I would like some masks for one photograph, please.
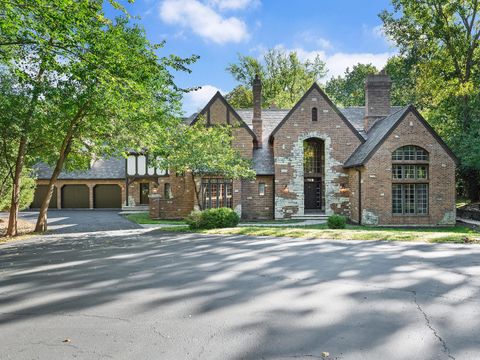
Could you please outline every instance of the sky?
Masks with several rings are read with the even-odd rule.
[[[130,14],[140,17],[138,22],[145,28],[148,38],[156,43],[166,40],[166,45],[158,54],[164,56],[171,54],[185,57],[195,54],[201,57],[191,68],[191,74],[176,73],[175,78],[177,85],[184,88],[191,87],[202,87],[198,90],[187,94],[183,98],[183,108],[186,115],[203,108],[211,97],[218,91],[225,95],[238,84],[225,69],[230,63],[235,63],[239,54],[260,57],[268,48],[281,48],[287,50],[295,50],[302,60],[313,58],[318,54],[325,61],[329,72],[320,82],[325,82],[329,77],[343,74],[346,68],[358,63],[371,63],[379,68],[383,67],[389,57],[395,54],[396,50],[384,35],[378,14],[385,9],[391,9],[390,1],[386,0],[136,0],[134,4],[125,5]]]

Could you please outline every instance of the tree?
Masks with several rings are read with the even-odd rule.
[[[460,174],[467,187],[468,196],[472,200],[478,200],[480,196],[480,155],[478,151],[480,147],[480,70],[480,54],[479,47],[480,41],[479,2],[475,0],[455,1],[431,0],[392,0],[394,8],[393,12],[384,11],[381,15],[387,35],[394,40],[404,57],[415,59],[416,91],[418,103],[430,123],[445,139],[461,160]]]
[[[349,106],[363,106],[365,103],[365,80],[368,74],[377,74],[378,72],[377,68],[371,64],[363,64],[359,63],[351,69],[347,68],[345,71],[344,76],[338,76],[327,81],[325,88],[326,92],[335,104],[346,107]]]
[[[312,60],[301,61],[298,57],[297,53],[293,51],[288,53],[279,49],[270,49],[263,56],[263,62],[251,56],[238,55],[238,62],[227,67],[227,70],[241,85],[232,90],[227,96],[233,107],[251,107],[253,104],[253,97],[251,94],[251,85],[256,74],[260,76],[263,86],[262,94],[263,98],[263,105],[268,106],[273,103],[279,107],[288,108],[293,106],[312,84],[322,78],[326,73],[325,64],[318,55]]]
[[[172,128],[158,140],[165,145],[160,148],[153,148],[148,151],[154,155],[150,158],[161,158],[155,165],[160,168],[167,168],[173,173],[181,173],[191,177],[198,206],[202,210],[202,202],[200,196],[199,184],[204,176],[219,176],[229,179],[253,179],[255,174],[250,161],[241,157],[238,152],[231,146],[233,139],[232,132],[233,126],[221,125],[207,127],[204,119],[200,119],[192,126],[183,124]]]
[[[168,67],[178,70],[189,70],[185,67],[197,58],[182,59],[172,56],[161,58],[154,53],[162,46],[150,45],[142,30],[129,24],[128,15],[113,21],[104,17],[102,0],[71,2],[57,1],[37,0],[26,2],[13,1],[0,3],[0,64],[13,82],[7,97],[21,96],[24,100],[19,107],[9,107],[9,116],[0,116],[2,130],[13,124],[13,130],[9,130],[10,143],[16,144],[11,206],[7,236],[16,235],[16,222],[23,169],[31,161],[43,160],[56,166],[50,184],[50,188],[40,213],[37,229],[45,229],[45,216],[54,181],[65,165],[72,168],[84,165],[92,154],[112,154],[115,149],[138,148],[140,140],[148,147],[146,134],[154,134],[162,120],[173,118],[179,114],[180,89],[175,86]],[[109,0],[111,5],[124,11],[121,5],[113,0]],[[13,102],[8,100],[0,102],[7,105]]]

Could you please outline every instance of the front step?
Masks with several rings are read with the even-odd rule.
[[[122,211],[124,211],[130,212],[128,211],[135,212],[148,212],[149,210],[149,205],[137,205],[135,206],[124,206],[122,207]]]
[[[325,214],[304,214],[302,215],[293,215],[291,218],[295,220],[320,220],[325,221],[327,220],[329,216]]]

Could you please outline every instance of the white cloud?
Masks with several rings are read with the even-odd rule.
[[[329,78],[333,76],[343,75],[347,67],[351,69],[355,65],[359,63],[374,65],[377,69],[381,69],[386,65],[388,58],[395,54],[391,52],[373,53],[355,53],[337,52],[328,54],[323,50],[318,50],[308,51],[302,48],[297,48],[289,49],[281,44],[276,46],[276,48],[288,51],[296,51],[299,59],[303,61],[308,60],[313,60],[318,55],[326,64],[328,71],[326,78]]]
[[[247,7],[254,7],[258,5],[260,1],[256,0],[210,0],[209,2],[217,7],[222,10],[236,10],[243,9]]]
[[[221,44],[229,42],[240,42],[246,40],[249,36],[245,22],[235,17],[224,17],[209,6],[197,0],[166,0],[161,3],[159,11],[161,19],[165,22],[171,24],[176,24],[188,28],[198,35],[205,39]]]
[[[214,95],[218,91],[223,92],[220,89],[212,85],[204,85],[199,89],[185,94],[183,104],[183,108],[186,114],[189,115],[194,112],[197,112],[203,108]]]

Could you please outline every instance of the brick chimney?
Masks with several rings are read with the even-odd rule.
[[[253,131],[257,137],[258,141],[257,147],[262,147],[262,89],[262,83],[257,73],[252,83],[253,101],[253,117],[252,121]]]
[[[378,74],[367,75],[365,86],[365,111],[364,128],[367,133],[370,130],[376,121],[389,115],[390,113],[390,94],[392,81],[385,71],[384,69]]]

